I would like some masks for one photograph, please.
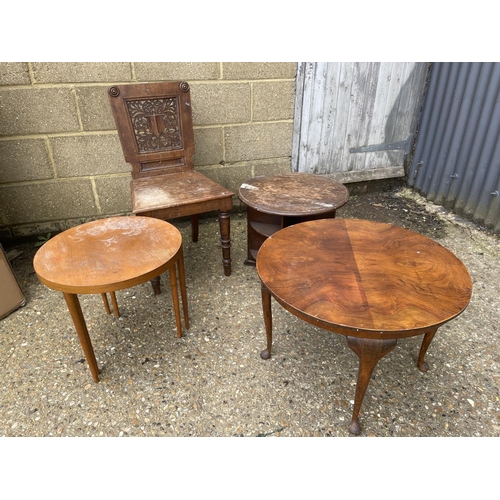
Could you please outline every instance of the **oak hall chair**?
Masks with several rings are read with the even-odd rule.
[[[108,95],[126,162],[132,165],[131,195],[132,199],[132,212],[138,215],[167,219],[191,216],[192,238],[195,243],[198,239],[198,214],[218,210],[223,269],[226,276],[231,275],[230,242],[230,215],[233,193],[195,170],[191,158],[194,153],[194,137],[191,106],[190,87],[186,81],[166,81],[153,83],[114,85],[108,89]],[[160,293],[158,282],[153,284],[156,293]]]

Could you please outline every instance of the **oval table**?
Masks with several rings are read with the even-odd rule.
[[[116,315],[119,313],[114,292],[149,281],[168,270],[170,275],[170,281],[178,336],[182,337],[176,269],[177,267],[184,317],[185,328],[189,329],[182,242],[181,234],[174,226],[165,221],[149,217],[133,216],[107,218],[86,223],[67,230],[57,235],[45,243],[36,253],[33,262],[35,271],[40,281],[49,288],[62,292],[75,326],[93,378],[95,382],[99,381],[99,370],[77,294],[93,294],[98,293],[102,295],[107,312],[110,313],[106,293],[110,292]]]
[[[247,258],[244,263],[248,265],[255,265],[257,253],[263,241],[280,229],[297,223],[315,219],[334,218],[337,210],[349,201],[349,192],[346,186],[323,175],[293,172],[288,174],[258,176],[243,183],[238,190],[238,197],[247,207]]]
[[[469,305],[472,289],[471,278],[463,263],[451,252],[431,239],[400,227],[372,221],[344,219],[326,219],[297,224],[280,230],[265,241],[259,251],[256,264],[262,287],[262,305],[267,338],[267,348],[260,353],[263,360],[271,356],[272,335],[271,296],[287,310],[308,323],[346,336],[347,344],[359,356],[359,367],[353,412],[348,431],[353,434],[360,434],[359,412],[371,375],[378,361],[395,347],[398,339],[424,334],[417,365],[421,371],[428,371],[428,365],[424,360],[425,354],[438,328],[461,313]]]

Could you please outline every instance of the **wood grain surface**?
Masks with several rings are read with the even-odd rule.
[[[181,248],[182,238],[178,230],[168,222],[148,217],[124,216],[93,221],[70,229],[52,238],[39,249],[34,258],[34,267],[39,280],[50,288],[69,293],[102,293],[127,288],[156,277],[168,268],[171,260]]]
[[[233,193],[210,179],[195,171],[187,171],[180,173],[172,173],[159,176],[146,177],[132,181],[132,204],[133,212],[138,214],[170,208],[174,210],[182,207],[181,217],[193,213],[200,213],[200,207],[196,206],[214,202],[210,210],[217,210],[223,203],[225,211],[232,208],[232,198]],[[186,204],[195,206],[192,212],[187,209]]]
[[[244,203],[259,211],[276,215],[297,217],[330,212],[344,205],[349,200],[349,191],[344,185],[324,176],[305,173],[292,173],[280,175],[256,177],[242,184],[239,189],[238,196]]]
[[[133,214],[168,220],[173,218],[191,216],[192,240],[197,242],[199,233],[199,214],[218,210],[223,269],[226,276],[231,276],[230,237],[230,211],[233,205],[233,193],[207,176],[195,171],[192,159],[195,149],[190,87],[187,82],[178,80],[147,83],[113,85],[108,90],[108,97],[126,162],[132,165],[131,197]],[[155,294],[159,289],[159,277],[154,286]]]
[[[284,307],[309,322],[345,335],[368,338],[401,338],[423,333],[448,321],[462,312],[470,301],[472,286],[470,275],[461,261],[447,249],[428,238],[400,227],[370,221],[346,219],[323,219],[299,224],[280,230],[264,242],[257,257],[257,271],[263,283]]]

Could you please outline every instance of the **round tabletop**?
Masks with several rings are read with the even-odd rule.
[[[34,269],[41,282],[50,288],[67,293],[105,293],[131,287],[154,278],[169,268],[169,263],[182,246],[182,238],[180,232],[168,222],[150,217],[129,216],[107,218],[86,223],[67,230],[50,239],[38,250],[34,258]]]
[[[347,203],[349,199],[349,191],[344,185],[329,178],[315,174],[301,173],[288,173],[290,174],[260,176],[249,180],[241,185],[238,192],[239,199],[247,205],[261,212],[284,216],[300,217],[325,213],[335,210]]]
[[[464,264],[451,252],[431,239],[400,227],[372,221],[345,219],[323,219],[294,225],[278,231],[263,243],[257,257],[257,271],[262,282],[276,299],[287,309],[308,322],[338,333],[355,337],[395,339],[423,333],[446,322],[460,314],[468,305],[472,291],[471,278]]]

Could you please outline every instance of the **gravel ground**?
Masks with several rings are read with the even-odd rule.
[[[243,265],[246,254],[246,213],[234,214],[231,221],[232,253],[232,276],[223,276],[216,216],[200,220],[200,242],[191,243],[189,224],[184,221],[173,221],[183,235],[191,327],[180,340],[176,334],[167,276],[163,277],[163,293],[155,297],[149,283],[116,293],[122,316],[106,315],[100,296],[81,296],[82,307],[101,372],[101,382],[94,384],[62,295],[40,284],[31,265],[36,249],[32,243],[17,246],[23,253],[10,262],[26,296],[27,304],[0,321],[0,436],[218,436],[347,437],[359,360],[346,344],[345,338],[308,325],[273,303],[274,338],[272,359],[263,361],[258,354],[266,345],[260,298],[260,284],[254,267]],[[356,195],[336,213],[338,217],[366,218],[400,225],[431,237],[457,255],[466,265],[473,279],[472,301],[464,313],[441,328],[425,356],[431,369],[422,374],[415,365],[422,337],[400,340],[396,348],[379,362],[367,391],[360,414],[361,436],[396,437],[498,437],[500,433],[500,351],[498,345],[500,306],[500,238],[430,202],[408,189],[394,188],[390,190]]]

